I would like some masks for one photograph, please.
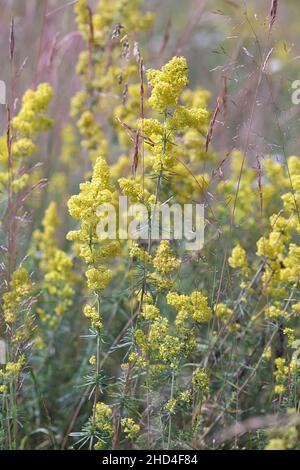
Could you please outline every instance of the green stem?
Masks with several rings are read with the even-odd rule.
[[[171,449],[170,448],[171,441],[172,427],[172,414],[170,414],[169,419],[169,424],[168,437],[167,450]],[[172,372],[171,389],[170,400],[172,400],[173,399],[174,391],[175,376],[174,372]]]

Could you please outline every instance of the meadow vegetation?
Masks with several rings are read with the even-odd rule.
[[[178,0],[161,2],[133,0],[58,2],[45,0],[41,2],[2,1],[1,40],[8,47],[2,53],[8,105],[1,107],[0,167],[0,290],[0,336],[2,348],[0,371],[0,448],[15,449],[299,449],[300,339],[299,335],[300,217],[300,159],[296,154],[299,109],[290,100],[291,84],[296,78],[297,51],[295,15],[297,1],[286,1],[286,11],[279,1],[188,1],[185,14]],[[205,236],[202,250],[187,251],[184,240],[149,239],[98,239],[97,226],[103,219],[97,208],[106,203],[118,209],[119,196],[127,196],[130,203],[160,209],[169,202],[181,204],[200,203],[205,206]],[[38,28],[34,36],[31,27],[33,17]]]

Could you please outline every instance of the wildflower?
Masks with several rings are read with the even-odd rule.
[[[42,221],[43,230],[37,230],[33,233],[33,237],[37,244],[39,252],[39,267],[43,276],[42,281],[43,293],[39,300],[37,312],[42,320],[53,326],[57,324],[58,318],[64,315],[72,305],[74,293],[74,279],[72,271],[73,264],[69,256],[62,250],[57,247],[56,233],[59,223],[57,207],[56,203],[52,202],[48,207]],[[47,312],[49,303],[51,303],[51,309]],[[53,309],[53,302],[55,306]]]
[[[92,291],[103,290],[108,284],[111,280],[112,276],[112,272],[110,270],[106,270],[102,271],[98,269],[94,268],[89,268],[91,269],[87,270],[85,274],[87,278],[87,282],[88,288]]]
[[[191,108],[189,109],[183,106],[177,106],[173,114],[172,118],[167,120],[167,126],[174,130],[181,130],[185,128],[185,127],[198,129],[201,130],[207,122],[208,118],[208,111],[203,108]]]
[[[109,406],[102,402],[97,402],[94,408],[93,418],[92,422],[97,431],[98,442],[94,446],[94,450],[100,450],[108,447],[111,441],[113,434],[113,428],[111,420],[112,418],[112,410]]]
[[[294,304],[293,303],[292,310],[295,314],[299,314],[300,312],[300,302],[298,302]]]
[[[89,364],[93,366],[96,364],[96,356],[94,355],[90,357],[89,360]]]
[[[180,95],[184,88],[188,83],[188,77],[187,73],[188,69],[186,59],[183,57],[174,57],[160,70],[149,69],[147,72],[147,78],[152,88],[151,95],[149,101],[150,104],[153,108],[161,113],[166,113],[168,108],[177,104]]]
[[[21,138],[14,143],[12,147],[12,151],[14,155],[19,155],[17,156],[23,157],[31,155],[36,149],[36,147],[32,140],[24,137],[25,138]]]
[[[134,242],[131,248],[129,254],[131,258],[133,258],[137,259],[140,263],[144,264],[145,263],[152,264],[152,258],[150,254],[143,248],[139,246],[135,243]]]
[[[8,390],[6,385],[0,385],[0,394],[4,394],[3,395],[7,394]]]
[[[192,390],[188,389],[180,393],[179,398],[180,402],[187,404],[191,404],[190,403],[192,399],[192,396],[191,391]]]
[[[198,390],[202,392],[203,393],[207,393],[209,390],[209,384],[210,384],[208,376],[204,369],[197,368],[193,373],[193,375],[192,382],[196,390]]]
[[[150,195],[146,189],[142,188],[141,184],[135,181],[126,178],[122,178],[118,180],[121,189],[124,194],[130,198],[131,203],[144,203],[149,209],[151,206],[151,202],[154,202],[154,198]]]
[[[288,255],[284,258],[282,262],[284,266],[284,268],[280,270],[280,276],[281,280],[287,282],[294,283],[298,282],[299,277],[300,273],[300,247],[295,244],[289,244],[289,250]]]
[[[13,273],[12,278],[10,284],[10,290],[3,294],[3,304],[4,318],[7,324],[11,324],[15,323],[18,319],[18,315],[20,307],[25,307],[25,302],[30,299],[30,295],[32,294],[33,287],[28,273],[24,267],[20,267]]]
[[[179,260],[174,256],[172,251],[170,247],[170,242],[167,240],[162,240],[160,243],[153,260],[153,264],[157,271],[164,275],[178,268],[180,264],[180,260]]]
[[[286,364],[286,360],[281,357],[279,357],[275,359],[275,365],[276,369],[274,373],[274,375],[276,383],[274,390],[275,395],[276,394],[281,394],[285,393],[286,389],[286,388],[285,384],[288,378],[289,372],[289,368]]]
[[[165,404],[165,408],[166,410],[170,415],[175,413],[176,408],[177,406],[177,402],[176,398],[172,398]]]
[[[246,253],[244,249],[238,244],[237,246],[233,248],[231,255],[228,260],[230,266],[235,269],[241,269],[245,274],[248,270],[248,266]]]
[[[27,139],[25,142],[21,139],[21,144],[17,142],[16,145],[23,149],[22,156],[24,156],[25,147],[30,151],[32,150],[32,144],[29,139],[35,136],[36,133],[48,130],[52,123],[52,121],[43,115],[46,110],[53,94],[51,87],[48,83],[43,83],[38,86],[36,91],[28,90],[24,95],[22,99],[22,106],[20,112],[13,120],[13,128],[20,133],[21,137]]]
[[[126,435],[126,437],[132,440],[136,440],[140,432],[140,426],[134,422],[135,421],[131,418],[122,418],[121,420],[121,424],[123,431]]]
[[[5,367],[5,372],[1,371],[4,378],[7,379],[14,377],[14,378],[18,377],[25,363],[25,357],[26,356],[22,355],[14,362],[8,362]]]
[[[233,312],[231,308],[222,303],[220,303],[215,306],[215,311],[216,315],[224,321],[227,321],[231,316]]]
[[[91,307],[90,305],[86,305],[84,308],[83,312],[84,316],[90,320],[92,328],[94,328],[98,330],[101,330],[103,327],[101,316],[95,307]]]
[[[106,288],[112,277],[112,272],[100,263],[107,259],[115,256],[118,251],[118,243],[107,239],[104,244],[101,244],[97,235],[97,226],[102,216],[98,214],[98,208],[101,204],[112,201],[113,195],[113,189],[110,183],[110,176],[108,164],[102,158],[98,158],[95,164],[91,181],[80,184],[80,194],[71,197],[68,204],[70,214],[75,218],[80,220],[81,225],[79,230],[68,232],[67,239],[74,240],[78,243],[80,254],[89,266],[85,274],[87,279],[87,285],[90,291],[100,291]]]
[[[155,306],[150,304],[144,304],[142,308],[142,316],[146,319],[144,320],[152,321],[157,319],[160,313],[158,308]]]
[[[268,307],[265,310],[265,314],[267,318],[274,319],[278,319],[287,315],[286,314],[279,306],[273,305]]]
[[[295,338],[295,333],[294,329],[290,328],[284,328],[283,333],[287,336],[288,340],[288,344],[291,348],[292,347],[294,342],[295,342],[296,336]]]
[[[197,323],[208,323],[211,319],[212,314],[207,302],[207,298],[199,291],[194,291],[190,296],[182,295],[173,292],[167,293],[167,300],[168,304],[173,306],[177,311],[177,316],[175,322],[177,326],[183,325],[187,321],[190,319],[194,320]]]
[[[193,311],[193,320],[197,322],[198,323],[207,323],[211,320],[212,314],[210,307],[208,306],[207,297],[202,294],[203,293],[199,291],[195,291],[190,295]]]
[[[271,359],[272,356],[272,352],[271,347],[268,347],[263,353],[263,358],[267,360]]]
[[[274,388],[274,394],[284,394],[286,390],[286,387],[282,384],[278,384],[280,385],[276,385]]]
[[[273,450],[271,451],[278,450],[285,450],[285,447],[284,440],[279,438],[273,438],[275,439],[271,439],[265,448],[265,450]]]

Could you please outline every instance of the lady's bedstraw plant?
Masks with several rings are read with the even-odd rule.
[[[243,280],[241,284],[244,294],[240,301],[246,306],[247,295],[247,309],[253,301],[251,321],[259,329],[262,315],[264,319],[264,326],[269,333],[270,340],[264,344],[262,356],[266,364],[274,361],[274,377],[273,398],[276,402],[276,407],[284,409],[290,405],[290,414],[296,413],[291,409],[297,405],[297,396],[299,392],[299,341],[297,341],[297,321],[299,310],[300,248],[299,244],[300,222],[299,214],[300,190],[299,180],[300,170],[300,159],[294,155],[287,160],[288,172],[284,173],[281,164],[266,159],[265,166],[268,179],[263,189],[263,194],[268,198],[271,194],[274,198],[276,185],[281,184],[280,189],[291,189],[280,197],[282,206],[279,212],[272,214],[269,219],[269,227],[265,229],[265,234],[257,242],[256,258],[250,262],[246,252],[240,243],[234,247],[228,261],[230,266],[239,272]],[[278,438],[272,438],[266,448],[270,449],[280,449],[296,448],[298,435],[297,432],[290,441],[285,437],[291,428],[287,427],[286,431],[283,429],[277,433]],[[241,332],[243,331],[242,316],[237,313],[232,313],[227,319],[227,324],[232,325],[238,320]],[[289,351],[288,357],[283,357],[284,345],[286,341]],[[256,283],[252,284],[255,277]],[[216,311],[218,315],[218,305]]]
[[[100,154],[104,158],[108,156],[109,137],[104,131],[105,126],[114,124],[115,114],[120,115],[127,101],[132,102],[131,98],[132,92],[136,92],[136,87],[132,80],[138,79],[138,72],[139,64],[135,57],[134,42],[135,34],[150,27],[153,21],[153,15],[150,11],[143,15],[140,6],[140,0],[118,0],[111,3],[99,1],[93,12],[86,0],[80,0],[75,4],[76,22],[83,37],[87,43],[88,49],[80,53],[76,71],[80,76],[83,87],[72,99],[71,108],[71,115],[77,119],[76,124],[81,136],[81,146],[87,150],[89,157],[93,163]],[[139,101],[135,110],[138,113]],[[119,111],[113,112],[118,107]]]
[[[103,204],[112,202],[114,190],[110,182],[110,177],[108,165],[103,158],[99,157],[96,161],[91,181],[80,184],[80,194],[71,197],[68,205],[71,216],[80,221],[80,229],[68,233],[68,239],[76,242],[75,249],[79,256],[83,259],[87,266],[85,273],[88,289],[91,294],[91,304],[86,304],[83,310],[84,316],[89,319],[91,327],[91,336],[95,338],[97,343],[95,355],[90,358],[90,364],[94,371],[93,375],[90,380],[92,384],[92,394],[94,398],[93,415],[85,429],[86,433],[85,437],[90,443],[90,447],[109,446],[111,435],[100,427],[102,410],[98,401],[99,393],[102,389],[102,376],[100,368],[100,350],[102,339],[102,323],[100,305],[102,292],[112,279],[112,272],[107,266],[107,261],[118,253],[119,245],[118,241],[100,241],[96,230],[100,219],[97,213],[98,208]],[[105,411],[105,420],[109,419],[109,414]],[[102,430],[105,435],[101,434]]]
[[[24,203],[35,188],[43,183],[35,180],[34,170],[29,165],[31,155],[35,153],[37,149],[35,141],[39,133],[46,131],[51,127],[52,123],[45,113],[52,96],[52,90],[48,83],[38,85],[36,90],[28,90],[23,97],[20,112],[8,122],[7,139],[1,138],[1,149],[0,160],[1,170],[0,177],[1,195],[6,194],[2,201],[3,215],[3,227],[7,236],[2,241],[4,249],[4,261],[6,268],[6,280],[2,279],[1,328],[1,336],[5,337],[6,351],[6,363],[0,372],[1,428],[5,435],[5,448],[17,448],[19,444],[19,406],[22,382],[22,374],[27,363],[28,352],[34,335],[35,319],[33,315],[34,293],[34,284],[25,266],[24,258],[27,253],[17,251],[17,235],[20,229],[24,227]]]
[[[191,406],[195,396],[191,390],[177,391],[177,377],[180,384],[180,372],[185,360],[197,350],[197,327],[210,321],[211,313],[206,297],[201,291],[194,291],[189,296],[172,292],[175,282],[175,277],[181,263],[173,253],[169,242],[162,240],[153,254],[151,235],[151,221],[150,219],[147,249],[134,245],[131,250],[130,255],[137,264],[138,272],[142,273],[137,293],[139,301],[138,319],[134,334],[135,346],[123,368],[128,371],[126,380],[132,380],[133,374],[145,375],[145,388],[147,393],[146,424],[148,446],[153,444],[151,435],[152,421],[158,419],[161,435],[164,436],[167,423],[167,446],[171,447],[172,435],[172,418],[181,402]],[[118,180],[122,191],[133,203],[140,202],[159,208],[160,197],[168,191],[169,182],[172,178],[172,170],[177,163],[176,158],[183,147],[180,137],[188,129],[199,131],[207,125],[208,113],[204,107],[191,108],[181,105],[180,100],[184,89],[188,83],[188,69],[185,57],[175,57],[159,70],[147,70],[147,77],[151,90],[148,105],[160,119],[155,117],[142,119],[138,123],[139,131],[145,136],[145,168],[150,172],[148,180],[143,179],[141,173],[135,181],[124,178]],[[164,405],[160,401],[153,405],[153,397],[163,396],[163,390],[159,389],[158,383],[170,383],[170,398]],[[177,313],[174,321],[170,320],[162,311],[158,304],[163,303],[165,309],[166,302],[175,309]],[[196,409],[199,404],[194,402]]]
[[[170,380],[171,396],[161,411],[161,404],[153,410],[145,409],[147,420],[140,419],[140,424],[136,423],[136,416],[130,412],[125,397],[116,403],[114,446],[119,446],[121,429],[129,439],[141,429],[142,436],[146,429],[149,439],[151,420],[159,418],[164,435],[164,426],[168,426],[168,447],[172,443],[172,416],[180,400],[177,396],[177,378],[184,362],[197,348],[197,327],[210,321],[211,313],[206,296],[198,290],[188,295],[171,292],[175,282],[175,275],[181,263],[172,250],[169,241],[162,241],[154,251],[150,233],[146,248],[129,242],[130,256],[137,270],[134,276],[142,276],[136,281],[135,296],[137,301],[136,324],[134,328],[131,351],[126,362],[122,366],[125,376],[125,393],[129,393],[137,372],[142,376],[145,372],[145,384],[148,400],[154,391],[152,384],[162,378]],[[176,140],[189,128],[199,132],[207,126],[208,114],[204,107],[190,108],[180,104],[181,95],[188,82],[188,70],[185,58],[176,56],[160,70],[149,70],[147,75],[152,91],[146,107],[163,119],[152,118],[139,120],[137,130],[146,141],[145,167],[151,170],[150,178],[142,179],[142,168],[135,179],[120,178],[119,184],[123,193],[132,203],[141,202],[149,208],[160,205],[160,193],[163,180],[176,164]],[[80,194],[71,198],[68,205],[71,216],[80,220],[80,229],[69,233],[67,238],[75,242],[75,252],[87,263],[86,275],[88,290],[93,294],[83,310],[84,315],[90,320],[92,334],[97,340],[96,354],[90,358],[90,364],[94,371],[89,382],[94,403],[92,416],[79,436],[79,443],[89,443],[90,447],[103,448],[111,445],[112,433],[100,434],[96,418],[99,395],[102,391],[103,377],[100,367],[100,347],[104,326],[101,314],[101,294],[112,279],[112,273],[106,263],[120,253],[119,241],[99,240],[96,230],[100,220],[97,210],[101,204],[116,203],[116,191],[111,184],[108,166],[104,159],[100,157],[96,160],[91,181],[80,185]],[[199,398],[193,388],[179,392],[186,403],[194,407],[194,414],[198,414]],[[159,305],[165,302],[177,312],[175,321],[170,321],[167,315],[162,314]],[[139,388],[144,386],[142,379],[139,384]],[[105,419],[109,420],[108,412]],[[171,410],[169,402],[173,404]]]
[[[38,255],[39,263],[39,267],[41,274],[41,281],[39,284],[38,302],[36,308],[36,313],[42,323],[45,323],[49,329],[56,328],[59,322],[65,313],[69,311],[73,304],[75,278],[72,269],[73,267],[71,258],[62,250],[57,245],[56,233],[59,222],[59,217],[56,203],[52,202],[47,209],[44,217],[42,221],[43,230],[36,230],[33,234],[34,243],[32,249],[33,252],[32,257]],[[35,343],[43,347],[43,334],[41,330],[36,336]]]

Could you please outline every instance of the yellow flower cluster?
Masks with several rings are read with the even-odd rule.
[[[240,244],[239,244],[233,248],[231,255],[228,260],[229,265],[234,269],[241,269],[242,273],[246,274],[248,271],[248,265],[246,251],[242,248]]]
[[[97,209],[101,204],[113,202],[113,189],[109,181],[110,176],[108,165],[103,159],[99,157],[95,164],[91,181],[80,184],[80,193],[71,197],[68,204],[70,215],[76,219],[80,219],[80,229],[68,233],[67,238],[77,242],[79,254],[85,261],[89,267],[86,273],[88,288],[92,291],[103,290],[111,280],[112,275],[111,271],[101,264],[104,260],[115,256],[118,252],[118,243],[110,240],[105,240],[100,244],[99,238],[97,234],[97,226],[101,218],[97,213]]]
[[[207,323],[211,320],[212,314],[211,310],[207,302],[207,297],[203,295],[203,293],[199,291],[194,291],[190,296],[186,295],[182,295],[174,292],[169,292],[167,295],[167,300],[168,304],[174,307],[177,311],[177,315],[175,320],[175,324],[179,327],[184,326],[188,320],[192,320],[197,323]]]
[[[143,16],[140,11],[141,4],[141,0],[117,0],[111,3],[99,1],[96,7],[96,13],[91,16],[92,25],[90,25],[90,15],[88,9],[88,4],[87,0],[79,0],[75,6],[76,20],[78,27],[84,38],[88,41],[90,38],[92,28],[94,33],[93,38],[96,47],[103,48],[105,45],[107,39],[107,35],[112,33],[113,27],[115,25],[122,19],[122,26],[127,30],[132,30],[137,31],[149,28],[153,21],[153,14],[147,11]]]
[[[170,334],[170,327],[168,319],[160,315],[158,309],[150,309],[150,306],[146,306],[145,313],[149,308],[154,317],[150,322],[148,330],[146,333],[141,329],[136,329],[134,336],[138,352],[131,353],[129,357],[129,362],[137,364],[140,368],[145,368],[151,365],[154,374],[155,369],[159,374],[166,366],[172,370],[176,370],[179,366],[182,360],[195,349],[196,343],[194,331],[188,328],[176,328],[173,334]]]
[[[5,394],[7,393],[9,389],[9,385],[10,381],[14,381],[15,382],[18,378],[25,364],[25,357],[24,355],[20,355],[16,361],[12,362],[7,362],[4,369],[0,370],[0,382],[0,394]]]
[[[293,347],[293,345],[296,339],[295,333],[294,329],[285,327],[283,331],[284,335],[286,335],[288,339],[288,346]]]
[[[85,274],[87,279],[87,284],[88,288],[92,291],[95,291],[104,290],[111,280],[112,278],[112,274],[111,270],[102,269],[104,270],[102,270],[98,268],[91,268],[87,270]]]
[[[175,414],[178,408],[183,406],[185,407],[190,405],[191,403],[192,397],[192,393],[191,389],[188,389],[181,392],[175,397],[170,398],[167,402],[164,407],[165,409],[170,415]]]
[[[188,83],[188,68],[186,60],[184,57],[173,57],[170,61],[159,70],[151,69],[147,70],[147,79],[152,88],[149,103],[155,110],[166,115],[168,108],[177,105],[179,97],[185,87]]]
[[[20,111],[13,119],[11,129],[12,144],[11,148],[13,172],[11,181],[13,192],[17,193],[23,190],[29,183],[29,181],[34,179],[34,174],[31,175],[25,172],[22,161],[24,157],[30,156],[36,149],[34,141],[38,133],[48,130],[52,125],[52,120],[48,118],[45,114],[52,96],[52,90],[49,84],[43,83],[39,85],[35,91],[29,90],[24,94]],[[4,136],[0,138],[0,186],[6,187],[8,183],[8,173],[7,169],[8,161],[8,152],[6,140]]]
[[[132,440],[136,440],[138,438],[140,431],[140,425],[136,424],[132,418],[122,418],[121,420],[121,424],[124,434],[125,432],[126,437]]]
[[[203,369],[197,368],[193,373],[192,382],[196,390],[198,390],[202,393],[208,393],[210,388],[210,383],[209,378],[205,370]]]
[[[30,300],[30,296],[32,296],[33,290],[33,286],[28,273],[24,267],[19,267],[13,274],[10,283],[10,287],[9,291],[3,294],[3,310],[4,318],[5,322],[9,324],[13,324],[17,322],[19,315],[20,310],[26,310],[26,301]]]
[[[174,274],[176,274],[176,270],[180,267],[180,260],[176,258],[170,244],[170,240],[162,240],[159,244],[152,260],[152,264],[155,270],[154,272],[149,275],[149,278],[156,288],[159,291],[171,288],[174,282]]]
[[[265,448],[265,450],[277,451],[286,449],[285,444],[283,439],[279,438],[272,438],[274,439],[270,439],[270,440]]]
[[[293,156],[288,159],[288,163],[290,180],[288,180],[293,186],[294,193],[290,192],[284,194],[281,198],[284,205],[283,210],[278,214],[273,214],[270,218],[270,224],[269,235],[261,237],[257,243],[257,255],[261,257],[265,264],[264,273],[262,277],[266,290],[276,296],[284,296],[286,291],[290,289],[291,286],[296,285],[299,279],[299,272],[300,251],[299,247],[294,241],[295,236],[300,232],[300,225],[298,213],[300,198],[299,178],[300,162],[299,158]]]
[[[130,257],[137,260],[141,263],[147,263],[151,265],[152,263],[152,258],[150,254],[142,247],[140,247],[137,243],[133,243],[133,244],[130,249],[130,254],[129,252]]]
[[[180,265],[180,260],[174,256],[170,246],[170,242],[167,240],[162,240],[159,245],[153,259],[153,265],[160,274],[165,275],[169,273],[174,270],[178,269]]]
[[[97,402],[94,408],[92,423],[96,430],[99,434],[99,438],[97,442],[94,446],[94,450],[100,450],[106,448],[110,444],[113,433],[113,428],[111,420],[112,418],[112,410],[109,406],[102,402]]]
[[[160,313],[159,309],[155,306],[151,304],[145,303],[144,305],[143,303],[142,311],[141,313],[145,320],[150,321],[152,321],[157,320],[160,314]]]
[[[138,126],[143,135],[149,136],[150,141],[146,141],[146,148],[150,151],[146,156],[146,165],[158,173],[168,169],[176,165],[178,159],[184,155],[189,159],[204,158],[204,143],[200,133],[207,129],[209,114],[205,108],[206,100],[203,96],[202,91],[198,90],[187,95],[183,95],[183,89],[188,83],[188,66],[185,58],[175,56],[165,65],[159,70],[151,69],[147,71],[147,78],[152,88],[150,97],[148,102],[151,107],[163,115],[163,122],[151,117],[147,119],[139,120]],[[174,145],[177,132],[184,133],[183,141],[188,138],[191,144],[189,149],[181,145]],[[183,105],[178,104],[182,94]],[[203,99],[196,99],[196,95],[201,95]],[[190,182],[194,179],[190,177]]]
[[[284,393],[286,389],[285,384],[287,380],[289,373],[289,368],[286,364],[286,360],[283,357],[279,357],[275,359],[275,363],[276,369],[274,373],[274,376],[276,381],[276,385],[274,389],[274,393],[277,394],[282,394]]]
[[[264,312],[266,317],[272,320],[274,320],[286,317],[287,318],[288,318],[288,314],[284,311],[279,302],[277,302],[273,305],[271,305],[265,308]]]
[[[2,376],[7,378],[12,377],[17,377],[20,373],[25,363],[25,358],[22,354],[22,356],[20,356],[16,362],[8,362],[5,367],[5,371],[1,374]]]
[[[173,398],[169,399],[167,403],[166,403],[164,408],[165,408],[167,412],[171,415],[175,413],[177,405],[178,404],[176,398]]]
[[[70,166],[74,169],[78,164],[75,158],[77,154],[78,150],[76,143],[76,135],[75,128],[71,124],[65,125],[62,130],[62,147],[60,157],[62,163]]]
[[[52,121],[44,115],[45,111],[46,111],[53,94],[51,86],[47,83],[43,83],[38,86],[36,91],[29,90],[23,95],[21,109],[19,113],[13,120],[13,129],[19,133],[22,139],[18,139],[12,151],[17,155],[28,155],[32,149],[33,144],[30,139],[40,132],[47,131],[52,124]]]
[[[59,222],[57,207],[56,203],[52,202],[47,209],[42,221],[43,231],[37,230],[32,234],[37,243],[37,249],[40,259],[39,265],[43,278],[41,283],[42,287],[42,294],[39,298],[39,303],[37,312],[42,321],[46,322],[52,327],[56,326],[59,320],[69,309],[72,306],[74,293],[74,278],[72,270],[73,267],[71,259],[65,252],[57,247],[56,234]],[[47,310],[49,305],[51,305],[51,309]]]
[[[83,312],[84,316],[90,320],[92,328],[99,330],[101,330],[103,327],[101,316],[97,309],[96,308],[89,305],[86,305],[84,308]]]
[[[120,178],[118,181],[121,189],[124,195],[128,197],[131,203],[140,203],[145,204],[148,210],[150,210],[155,201],[155,196],[150,194],[147,189],[143,188],[141,184],[137,181],[126,178]]]
[[[233,314],[233,310],[225,304],[223,303],[220,303],[216,304],[214,309],[217,316],[223,324],[228,324],[227,327],[228,331],[233,332],[240,330],[240,323],[236,322]]]
[[[79,117],[77,125],[84,139],[80,144],[85,148],[89,149],[89,156],[93,163],[99,154],[107,156],[108,144],[103,132],[103,123],[105,119],[112,125],[112,116],[117,116],[129,123],[130,116],[136,116],[139,109],[139,98],[133,97],[133,91],[137,85],[129,82],[133,79],[138,82],[138,67],[134,44],[130,43],[132,35],[139,31],[150,28],[153,20],[153,13],[141,11],[141,0],[117,0],[111,3],[99,0],[93,9],[89,6],[87,0],[79,0],[75,6],[76,22],[83,37],[86,41],[88,48],[80,53],[76,71],[80,75],[83,85],[83,89],[76,93],[72,100],[71,107],[71,115]],[[118,137],[120,141],[124,138],[125,132],[120,131]],[[125,34],[130,31],[129,35]]]
[[[90,111],[85,111],[81,116],[77,123],[77,126],[82,136],[84,137],[81,141],[81,146],[89,150],[90,152],[90,158],[93,163],[99,154],[105,157],[107,156],[108,145],[103,133],[101,126],[96,122],[94,114]]]
[[[297,423],[297,414],[296,410],[292,408],[288,408],[286,414],[291,423],[285,426],[280,426],[271,429],[268,433],[270,435],[270,439],[265,448],[265,450],[269,450],[273,451],[278,450],[292,450],[296,449],[299,441],[299,431]]]

